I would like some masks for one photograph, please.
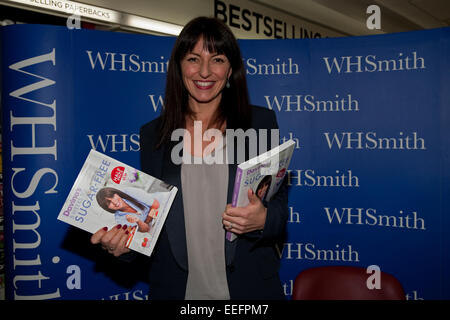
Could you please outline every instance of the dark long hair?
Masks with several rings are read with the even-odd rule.
[[[184,85],[181,72],[181,61],[195,46],[200,38],[203,37],[205,47],[209,51],[225,55],[229,61],[233,72],[229,78],[230,88],[224,88],[215,121],[220,124],[226,121],[228,129],[234,129],[241,128],[245,130],[251,126],[251,109],[249,101],[245,70],[239,46],[235,37],[227,25],[218,19],[206,17],[199,17],[190,21],[182,30],[176,41],[170,58],[167,75],[164,103],[164,108],[161,114],[161,120],[160,134],[156,148],[169,141],[173,130],[186,127],[185,116],[191,114],[188,104],[188,93]]]
[[[122,191],[114,188],[108,187],[104,187],[97,192],[96,197],[98,204],[105,210],[112,213],[114,213],[117,211],[108,208],[109,200],[106,199],[108,198],[112,198],[115,194],[119,195],[122,199],[125,199],[129,201],[135,205],[143,211],[145,207],[135,199]]]
[[[266,197],[268,193],[272,180],[272,176],[270,175],[266,175],[260,182],[257,187],[255,193],[258,197],[258,194],[259,190],[263,188],[263,187],[267,185],[268,187],[268,188],[265,193],[260,200],[262,201],[265,200]]]

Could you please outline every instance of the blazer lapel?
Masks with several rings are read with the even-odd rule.
[[[171,151],[174,144],[168,144],[164,149],[162,172],[163,181],[177,187],[178,191],[166,220],[166,228],[171,248],[177,262],[184,270],[188,270],[187,250],[183,203],[181,185],[181,165],[174,164],[171,159]]]
[[[171,151],[174,144],[168,144],[164,149],[162,169],[161,177],[163,181],[177,187],[178,191],[166,220],[166,228],[171,248],[177,262],[184,270],[188,270],[187,246],[186,241],[185,223],[181,184],[181,165],[175,165],[171,159]],[[231,162],[228,165],[228,182],[227,203],[232,203],[232,199],[236,172],[237,168],[237,147],[234,143],[234,158],[229,158]],[[225,238],[225,258],[227,267],[233,263],[236,246],[238,239],[231,242]],[[246,150],[249,149],[246,142]],[[223,235],[226,237],[226,230]]]

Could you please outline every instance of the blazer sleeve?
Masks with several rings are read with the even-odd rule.
[[[283,180],[282,184],[276,194],[274,194],[271,200],[263,204],[267,207],[267,214],[265,224],[263,230],[252,234],[251,236],[258,236],[257,243],[261,242],[271,242],[271,243],[279,241],[285,235],[285,229],[289,214],[288,201],[288,192],[287,175]],[[279,129],[279,127],[276,118],[275,112],[271,110],[265,109],[264,115],[262,117],[264,125],[260,124],[264,129]]]
[[[287,221],[289,213],[288,202],[288,194],[287,177],[285,177],[281,186],[277,193],[274,196],[267,204],[267,214],[264,228],[262,233],[261,240],[275,241],[279,240],[284,234]]]

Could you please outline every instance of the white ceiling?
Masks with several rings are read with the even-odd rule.
[[[450,26],[450,0],[250,0],[253,2],[265,5],[303,19],[323,25],[349,35],[357,35],[379,33],[388,33]],[[366,20],[369,16],[366,12],[367,7],[372,4],[376,4],[380,7],[381,15],[381,30],[378,32],[373,32],[367,29],[366,24]]]
[[[276,10],[287,16],[298,18],[311,24],[327,28],[339,35],[362,35],[408,31],[450,26],[450,0],[221,0],[244,7],[249,4],[270,9],[272,13]],[[133,15],[164,21],[182,26],[194,17],[199,15],[214,14],[214,0],[82,0],[75,0],[80,2],[114,10]],[[366,12],[367,8],[371,3],[379,6],[381,10],[381,30],[369,30],[366,25],[366,21],[369,16]],[[0,3],[11,3],[10,0],[0,0]],[[39,3],[37,0],[31,2]]]

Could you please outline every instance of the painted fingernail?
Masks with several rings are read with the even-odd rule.
[[[104,227],[103,230],[106,231],[108,230],[108,227]]]
[[[127,236],[129,233],[128,229],[125,233]]]
[[[123,225],[122,229],[124,230],[128,228],[128,226],[127,225]]]
[[[115,227],[118,229],[119,229],[123,226],[120,224],[119,224]]]

